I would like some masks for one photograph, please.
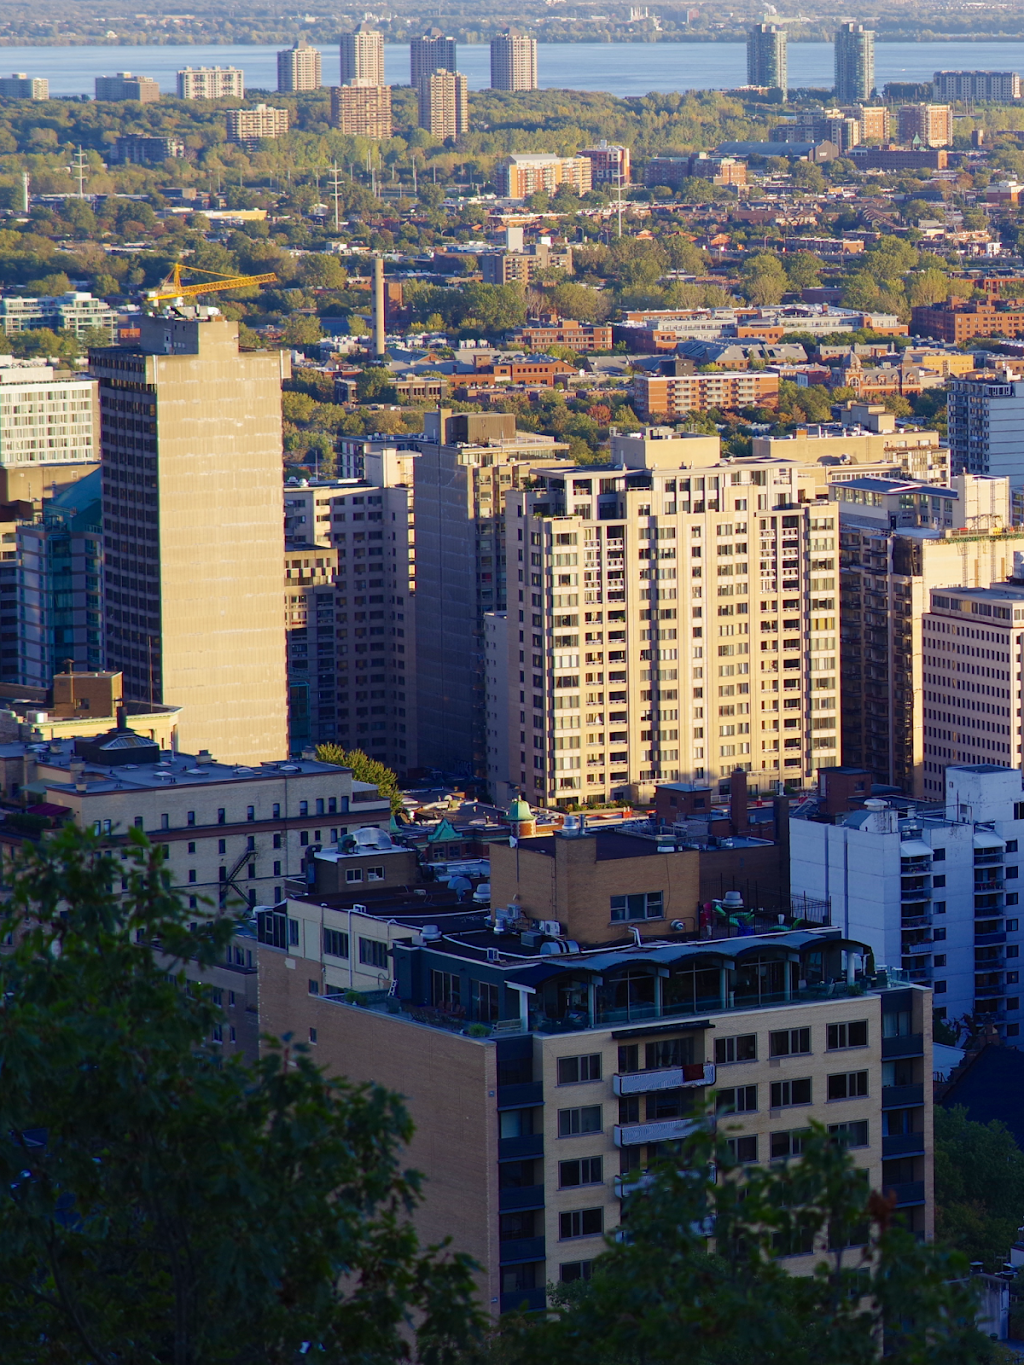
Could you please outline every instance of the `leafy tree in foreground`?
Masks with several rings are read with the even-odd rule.
[[[593,1265],[592,1279],[557,1289],[558,1309],[547,1321],[513,1320],[494,1344],[495,1357],[506,1365],[680,1365],[875,1365],[882,1357],[891,1365],[980,1365],[993,1359],[991,1343],[974,1327],[974,1297],[969,1284],[955,1282],[967,1272],[966,1257],[920,1242],[893,1217],[890,1204],[870,1188],[848,1153],[830,1142],[822,1127],[812,1125],[799,1161],[744,1168],[742,1181],[724,1138],[699,1132],[684,1143],[679,1166],[662,1167],[649,1186],[628,1195],[625,1241],[612,1241]],[[834,1247],[811,1274],[792,1274],[786,1255],[826,1245]]]
[[[346,751],[340,744],[326,743],[317,746],[317,757],[320,761],[337,764],[351,769],[355,780],[376,785],[381,796],[389,798],[393,815],[402,809],[402,800],[396,772],[377,760],[373,759],[360,749]]]
[[[973,1260],[982,1261],[989,1272],[1000,1269],[1024,1219],[1024,1155],[1009,1129],[997,1120],[985,1124],[969,1120],[966,1108],[935,1108],[935,1175],[938,1235]]]
[[[419,1178],[399,1165],[412,1126],[396,1095],[326,1078],[300,1049],[267,1055],[255,1068],[221,1058],[211,1038],[221,1016],[204,989],[185,990],[180,968],[188,957],[206,964],[222,957],[232,928],[227,920],[205,922],[192,933],[157,850],[131,830],[128,862],[114,857],[91,836],[70,829],[30,852],[16,874],[1,933],[13,933],[15,946],[0,961],[0,1334],[4,1365],[283,1365],[298,1360],[308,1342],[318,1361],[384,1365],[410,1358],[443,1365],[473,1330],[470,1269],[466,1260],[419,1247],[407,1215],[418,1199]]]

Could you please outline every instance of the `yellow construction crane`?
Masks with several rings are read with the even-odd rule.
[[[276,282],[278,277],[272,272],[256,275],[228,275],[191,266],[184,267],[187,272],[215,277],[211,281],[184,285],[181,280],[183,265],[176,261],[170,279],[156,289],[147,292],[147,298],[151,301],[158,301],[191,297],[212,292]]]

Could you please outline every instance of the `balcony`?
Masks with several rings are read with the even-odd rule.
[[[537,1186],[507,1187],[499,1188],[499,1210],[501,1213],[542,1208],[544,1204],[544,1185]]]
[[[974,886],[975,895],[984,894],[1004,890],[1005,888],[1005,883],[1002,877],[999,878],[975,879]]]
[[[500,1299],[500,1310],[502,1314],[521,1310],[528,1311],[543,1311],[546,1307],[546,1288],[537,1288],[535,1289],[514,1291],[501,1294]]]
[[[997,985],[981,986],[976,986],[974,992],[976,999],[989,999],[1005,995],[1007,987],[1001,983]]]
[[[923,1204],[925,1200],[924,1181],[912,1181],[886,1186],[883,1192],[887,1196],[894,1194],[896,1198],[896,1207],[902,1207]]]
[[[974,968],[976,973],[990,972],[1003,970],[1006,966],[1006,958],[1004,953],[999,952],[988,955],[991,950],[987,950],[986,955],[982,956],[976,952]]]
[[[901,903],[904,904],[916,902],[928,902],[932,897],[932,892],[930,888],[920,887],[911,889],[901,888]]]
[[[1001,865],[1005,852],[1001,847],[987,852],[976,851],[973,864],[975,868]]]
[[[710,1085],[715,1083],[716,1068],[712,1062],[688,1066],[614,1075],[613,1080],[613,1093],[618,1096],[629,1096],[659,1091]]]
[[[905,915],[901,917],[901,928],[905,929],[922,928],[929,927],[932,923],[932,916],[930,912],[925,914],[913,915]]]
[[[891,1060],[923,1055],[923,1034],[882,1038],[882,1060]]]
[[[882,1139],[882,1154],[883,1158],[924,1154],[924,1136],[923,1132],[895,1135],[885,1135]]]
[[[900,1086],[890,1086],[882,1088],[882,1109],[887,1109],[911,1107],[923,1104],[923,1085],[918,1083]]]
[[[497,1106],[499,1110],[543,1105],[543,1086],[541,1082],[526,1083],[499,1087],[497,1094]]]
[[[503,1241],[499,1243],[499,1260],[502,1265],[514,1264],[531,1261],[541,1260],[545,1258],[545,1237],[536,1237]]]
[[[623,1147],[683,1139],[701,1126],[701,1120],[685,1119],[669,1119],[655,1122],[622,1126],[616,1125],[613,1130],[613,1139],[616,1146]]]
[[[628,1176],[616,1176],[613,1181],[614,1196],[621,1199],[627,1197],[632,1193],[647,1189],[653,1184],[655,1177],[653,1173],[643,1172],[635,1179]]]
[[[543,1155],[544,1146],[543,1133],[500,1139],[498,1143],[498,1154],[499,1160],[508,1160],[525,1159]]]
[[[1007,936],[1005,932],[995,932],[983,934],[975,934],[974,942],[975,946],[997,945],[1005,943]]]

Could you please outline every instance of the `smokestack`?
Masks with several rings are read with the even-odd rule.
[[[743,835],[749,830],[747,781],[745,770],[737,768],[730,775],[730,815],[731,831],[733,835]]]
[[[379,255],[374,257],[374,353],[376,358],[382,358],[385,354],[385,304],[383,259]]]

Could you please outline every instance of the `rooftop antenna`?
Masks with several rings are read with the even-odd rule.
[[[340,224],[339,213],[339,199],[340,177],[339,169],[336,162],[331,168],[331,188],[333,193],[334,211],[334,232],[338,233]]]
[[[83,150],[80,144],[77,149],[75,160],[72,167],[77,171],[78,191],[78,199],[84,199],[84,176],[85,166]]]

